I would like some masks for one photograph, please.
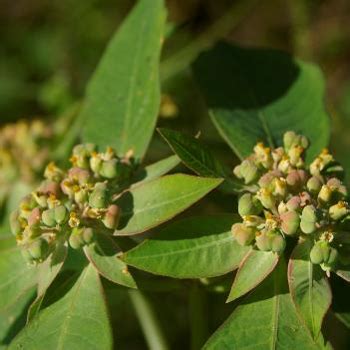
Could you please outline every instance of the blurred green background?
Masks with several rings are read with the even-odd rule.
[[[181,71],[181,60],[198,49],[198,37],[200,46],[209,45],[218,38],[225,38],[243,46],[264,46],[277,48],[290,52],[296,56],[319,64],[324,72],[327,85],[327,103],[332,119],[333,136],[331,147],[340,161],[349,169],[347,151],[350,141],[347,136],[350,126],[350,28],[348,24],[350,19],[350,2],[346,0],[271,0],[265,1],[249,0],[167,0],[169,17],[166,41],[163,54],[166,79],[163,85],[165,107],[162,117],[173,116],[159,123],[196,133],[200,130],[205,139],[214,146],[221,147],[222,143],[211,126],[188,70]],[[84,88],[96,65],[109,38],[134,4],[136,0],[1,0],[0,20],[2,24],[0,34],[0,105],[1,123],[28,117],[58,115],[84,94]],[[162,156],[162,145],[155,149],[154,159]],[[169,106],[167,97],[171,98]]]

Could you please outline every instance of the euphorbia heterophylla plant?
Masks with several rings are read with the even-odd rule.
[[[324,104],[324,80],[318,67],[275,50],[242,48],[222,42],[202,54],[190,65],[203,44],[201,39],[165,62],[175,62],[174,68],[162,64],[161,45],[178,32],[165,29],[166,11],[162,0],[139,0],[110,42],[88,85],[74,124],[56,150],[46,155],[45,161],[36,172],[36,181],[20,201],[10,200],[8,207],[14,211],[4,219],[10,222],[13,236],[0,236],[0,344],[13,349],[100,349],[145,348],[138,322],[149,349],[186,348],[191,341],[191,349],[331,349],[329,331],[338,326],[333,319],[347,323],[348,313],[336,304],[344,302],[345,280],[350,282],[350,210],[343,169],[327,149],[329,141],[329,119]],[[160,104],[161,80],[165,91],[169,85],[160,74],[165,72],[166,79],[183,66],[201,98],[219,135],[217,142],[223,150],[221,136],[235,154],[214,152],[202,139],[162,127],[170,122],[159,122],[159,134],[154,133]],[[144,154],[160,154],[159,148],[170,149],[158,140],[160,134],[176,154],[144,167]],[[168,175],[180,162],[196,175],[177,173]],[[187,209],[214,189],[218,189],[195,209],[196,215]],[[186,210],[183,218],[167,222]]]

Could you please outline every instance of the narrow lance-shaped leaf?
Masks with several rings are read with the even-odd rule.
[[[123,155],[132,148],[137,159],[143,157],[153,133],[157,117],[160,100],[159,75],[159,60],[166,12],[162,0],[139,0],[110,42],[88,86],[82,111],[83,119],[86,123],[83,133],[84,142],[93,142],[101,146],[112,146],[117,150],[118,154]]]
[[[90,264],[82,273],[71,289],[61,298],[41,311],[37,317],[32,320],[19,334],[10,345],[9,349],[16,349],[21,348],[30,350],[51,349],[112,349],[112,336],[107,311],[100,280],[98,274]]]
[[[228,214],[203,217],[194,217],[178,221],[164,228],[157,236],[145,241],[135,248],[129,251],[123,255],[123,260],[130,265],[152,273],[178,278],[200,278],[218,276],[234,270],[238,265],[249,249],[249,248],[238,245],[231,233],[231,227],[233,223],[238,221],[239,217]]]
[[[214,124],[222,136],[240,158],[248,156],[257,142],[262,141],[271,146],[281,145],[283,133],[288,130],[293,130],[306,136],[311,140],[311,146],[308,152],[309,159],[313,158],[328,144],[330,131],[329,126],[329,120],[324,103],[324,93],[325,85],[321,71],[316,66],[297,60],[286,54],[275,50],[261,49],[244,49],[223,43],[218,45],[213,49],[201,55],[194,65],[194,73],[207,102]]]
[[[221,327],[213,334],[204,347],[205,350],[242,350],[249,349],[260,350],[273,349],[277,350],[294,349],[303,349],[312,350],[331,349],[330,344],[324,344],[322,337],[316,342],[311,338],[310,334],[298,317],[290,295],[288,291],[287,279],[286,277],[287,273],[284,261],[281,261],[273,273],[246,298],[243,301],[234,311]]]
[[[85,247],[84,251],[87,257],[92,264],[101,275],[113,282],[132,288],[136,288],[136,284],[133,278],[128,270],[126,264],[117,257],[121,254],[120,250],[112,238],[105,235],[101,233],[98,233],[93,243]]]
[[[332,295],[325,272],[321,268],[319,265],[312,264],[310,260],[310,251],[312,247],[312,242],[308,240],[296,246],[289,261],[288,272],[288,277],[290,292],[298,312],[310,331],[312,335],[316,340],[321,330],[322,323],[326,313],[330,306],[332,299]]]
[[[128,235],[143,232],[168,220],[186,209],[196,202],[221,183],[222,179],[203,178],[194,176],[180,174],[176,174],[163,177],[132,188],[115,201],[121,208],[121,222],[115,235]]]
[[[278,254],[271,252],[265,252],[257,250],[252,250],[248,252],[244,259],[242,261],[238,270],[228,298],[227,302],[234,300],[242,296],[250,291],[263,281],[273,270],[278,262]]]

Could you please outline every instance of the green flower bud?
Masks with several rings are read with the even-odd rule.
[[[242,179],[243,177],[241,173],[241,168],[240,164],[236,166],[235,166],[233,170],[233,173],[237,178]]]
[[[52,227],[56,225],[55,215],[55,211],[52,207],[52,209],[48,209],[44,211],[43,211],[41,219],[45,226]]]
[[[298,137],[296,133],[292,131],[288,131],[284,134],[283,139],[284,148],[288,151],[293,145],[295,145],[297,142]]]
[[[255,231],[253,228],[245,226],[245,225],[241,223],[237,223],[232,226],[231,230],[234,237],[239,244],[243,246],[247,246],[251,244],[253,241],[255,237]]]
[[[105,183],[96,183],[94,188],[89,198],[89,205],[93,208],[105,208],[107,205],[107,187]]]
[[[294,191],[299,191],[305,184],[307,180],[307,175],[305,171],[303,170],[292,170],[287,176],[286,181],[289,187]]]
[[[287,193],[287,189],[286,182],[284,178],[276,178],[273,183],[273,193],[274,195],[279,196],[283,198],[285,197]]]
[[[268,209],[273,210],[275,209],[276,199],[268,189],[263,188],[259,190],[257,194],[257,197],[260,201],[264,208]]]
[[[266,233],[262,232],[260,232],[260,233],[256,235],[256,244],[258,249],[262,251],[271,251],[272,247],[272,242],[270,238]]]
[[[339,256],[338,252],[335,248],[331,247],[329,249],[328,259],[325,262],[326,265],[330,267],[334,267],[337,264],[338,260],[338,256]]]
[[[54,218],[57,224],[61,224],[65,222],[68,218],[68,212],[65,206],[61,205],[59,205],[53,209],[54,211]]]
[[[79,188],[79,190],[78,191],[74,193],[74,199],[77,203],[82,205],[86,203],[87,203],[88,199],[89,199],[88,190],[84,188]]]
[[[86,185],[90,179],[90,174],[88,170],[79,168],[77,167],[72,167],[68,172],[68,178],[79,183],[79,185]]]
[[[74,249],[80,249],[85,243],[83,236],[83,230],[84,229],[75,227],[76,228],[73,228],[72,232],[69,238],[69,245]]]
[[[330,186],[326,185],[322,185],[321,189],[318,195],[318,198],[321,203],[324,204],[330,203],[330,202],[332,198],[332,190]]]
[[[257,163],[261,164],[264,168],[268,169],[272,167],[273,163],[273,160],[271,154],[271,149],[268,147],[264,147],[264,144],[260,142],[261,143],[257,143],[255,147],[254,146],[255,159]]]
[[[41,214],[40,209],[37,207],[33,209],[29,217],[28,218],[28,225],[31,226],[38,226],[40,224]]]
[[[286,204],[287,209],[290,211],[296,211],[300,210],[301,204],[301,200],[300,196],[294,196],[290,198]]]
[[[346,216],[350,212],[347,203],[343,201],[339,201],[338,203],[334,205],[329,208],[329,214],[332,219],[336,221],[341,219]]]
[[[295,166],[299,167],[303,165],[303,162],[302,155],[304,151],[304,148],[299,145],[295,145],[291,147],[288,152],[290,163],[294,166]]]
[[[240,171],[241,175],[244,180],[245,184],[249,184],[257,180],[259,174],[258,173],[258,169],[254,162],[248,159],[247,159],[243,161],[240,166]]]
[[[118,227],[120,216],[120,210],[119,206],[113,204],[109,206],[106,213],[105,213],[103,218],[102,221],[105,226],[110,229],[115,229]]]
[[[85,244],[89,244],[93,242],[94,237],[94,233],[92,228],[84,228],[82,232],[82,238]]]
[[[102,165],[102,159],[100,155],[98,153],[94,152],[95,153],[92,153],[90,160],[90,167],[92,171],[96,174],[98,174],[100,172]]]
[[[322,186],[322,182],[320,177],[318,176],[313,176],[308,180],[307,185],[308,192],[309,191],[313,194],[318,194]]]
[[[326,243],[324,242],[323,241],[322,244],[320,244],[321,242],[316,242],[310,252],[310,259],[313,264],[320,264],[324,262],[324,250],[328,249],[328,245],[324,246],[323,243]]]
[[[241,196],[238,202],[238,212],[242,217],[248,215],[259,215],[262,210],[262,207],[259,201],[254,198],[251,193],[246,193]]]
[[[298,231],[300,223],[300,219],[299,214],[295,211],[289,211],[285,213],[280,215],[281,224],[281,228],[284,233],[288,235],[294,235]]]
[[[104,161],[103,160],[99,174],[103,177],[110,179],[112,179],[116,177],[117,175],[117,159],[110,159],[112,160]]]
[[[300,226],[301,230],[306,234],[309,234],[315,232],[317,228],[317,218],[316,211],[315,207],[311,205],[308,205],[303,209],[301,217]]]
[[[44,177],[53,182],[57,182],[56,183],[61,181],[64,175],[63,171],[59,168],[56,166],[54,162],[50,162],[45,169],[44,173]]]
[[[9,220],[10,220],[10,227],[11,231],[15,236],[21,233],[22,232],[22,228],[19,219],[19,215],[18,210],[14,210],[16,211],[11,212]]]
[[[49,251],[49,246],[48,242],[44,239],[42,238],[38,238],[32,242],[27,246],[27,250],[33,260],[37,261],[41,261],[46,259],[48,255]]]
[[[286,242],[283,236],[281,235],[273,235],[275,236],[271,238],[271,251],[275,252],[276,253],[280,253],[284,250],[286,246]]]
[[[89,157],[91,152],[86,148],[86,145],[76,145],[73,149],[73,156],[71,159],[72,162],[74,166],[78,166],[76,167],[87,169],[89,166]]]

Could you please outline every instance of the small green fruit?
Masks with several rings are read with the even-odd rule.
[[[55,211],[52,207],[52,209],[48,209],[44,211],[43,212],[41,217],[43,224],[49,227],[52,227],[56,225],[55,215]]]
[[[93,241],[94,237],[94,233],[92,228],[84,228],[82,232],[82,238],[85,244],[89,244]]]
[[[107,187],[105,183],[96,183],[94,188],[89,198],[89,205],[93,208],[105,208],[107,205]]]
[[[295,211],[289,211],[285,213],[280,215],[281,223],[281,228],[284,233],[288,235],[294,235],[298,231],[300,223],[300,219],[299,214]]]
[[[65,206],[61,205],[60,205],[54,208],[54,218],[56,222],[56,223],[61,224],[67,220],[68,216],[68,212]]]
[[[48,242],[44,239],[43,238],[39,238],[30,243],[30,244],[27,249],[33,260],[43,260],[47,257],[49,250],[49,246]]]
[[[306,234],[309,234],[315,232],[317,228],[316,226],[317,222],[317,216],[315,207],[311,205],[308,205],[303,209],[301,217],[300,226],[301,230]]]
[[[271,251],[275,252],[276,253],[280,253],[284,250],[286,246],[286,242],[283,236],[281,235],[276,235],[273,237],[271,237]]]
[[[113,230],[117,228],[119,223],[120,217],[120,207],[114,204],[113,204],[108,207],[107,211],[104,216],[102,220],[103,224],[108,228]]]
[[[243,195],[239,198],[238,205],[238,212],[241,217],[248,215],[257,215],[261,212],[262,208],[262,207],[259,201],[254,198],[251,193],[247,193]]]
[[[317,242],[313,247],[310,252],[310,259],[313,264],[319,264],[323,263],[324,259],[323,254],[323,250],[321,246]]]
[[[256,244],[258,249],[262,251],[271,251],[272,247],[272,243],[270,237],[265,233],[261,233],[256,236]]]
[[[251,244],[253,241],[255,237],[255,231],[252,227],[247,227],[243,224],[241,223],[237,223],[232,226],[231,230],[234,237],[239,244],[243,246],[247,246]]]
[[[242,177],[243,177],[245,184],[249,184],[257,180],[258,176],[258,169],[254,162],[248,159],[247,159],[243,161],[240,166],[240,172]]]
[[[310,191],[313,195],[318,194],[322,186],[322,182],[320,177],[316,176],[312,176],[308,181],[307,183],[307,187],[308,191]]]
[[[70,246],[74,249],[80,249],[85,244],[84,239],[82,233],[83,233],[83,229],[79,228],[74,228],[69,238],[69,242]]]
[[[99,174],[103,177],[110,179],[112,179],[116,177],[117,175],[117,159],[110,159],[112,160],[104,161],[103,160]]]

